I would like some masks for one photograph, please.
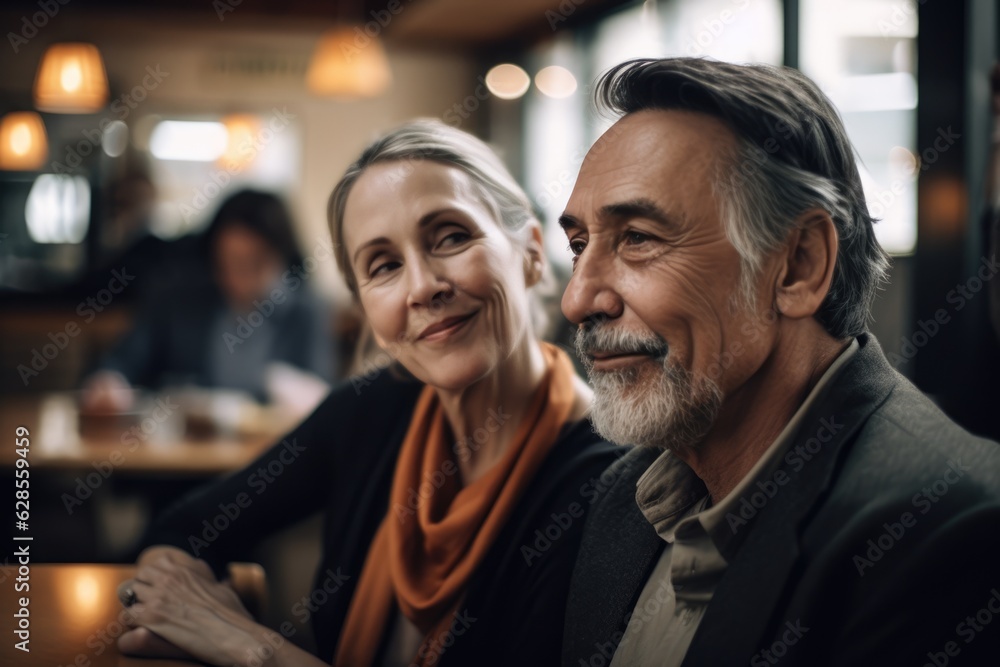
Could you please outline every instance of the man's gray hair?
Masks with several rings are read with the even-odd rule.
[[[751,286],[767,254],[782,245],[800,215],[813,207],[827,211],[834,222],[840,245],[830,289],[816,317],[830,334],[841,339],[866,331],[872,299],[887,273],[890,260],[875,238],[873,220],[868,211],[853,149],[837,110],[815,84],[797,70],[763,65],[739,65],[697,58],[636,59],[613,67],[600,78],[595,94],[599,108],[620,115],[648,109],[687,110],[709,114],[726,122],[738,139],[736,154],[728,156],[714,183],[728,237],[741,257],[744,297],[752,303]]]

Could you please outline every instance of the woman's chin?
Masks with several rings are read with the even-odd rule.
[[[461,391],[481,380],[491,372],[495,366],[481,358],[471,358],[462,354],[462,358],[447,359],[425,368],[424,382],[434,388],[446,391]]]

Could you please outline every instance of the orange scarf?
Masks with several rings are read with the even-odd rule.
[[[574,369],[567,355],[555,346],[543,342],[547,369],[505,454],[485,475],[463,488],[449,436],[450,430],[435,389],[425,386],[419,398],[398,458],[390,496],[390,507],[371,544],[357,588],[351,602],[333,663],[339,667],[366,667],[375,661],[394,603],[426,637],[413,663],[427,666],[439,661],[434,649],[446,636],[470,581],[512,513],[515,506],[550,451],[571,412],[575,397],[573,385]],[[483,415],[483,428],[497,430],[496,419]],[[476,430],[469,437],[468,444],[474,448]]]

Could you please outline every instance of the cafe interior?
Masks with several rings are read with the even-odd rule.
[[[434,117],[486,140],[525,189],[542,220],[545,248],[558,279],[566,282],[572,263],[558,219],[588,148],[614,122],[593,109],[593,83],[604,69],[633,57],[694,56],[795,67],[817,81],[839,109],[854,144],[878,238],[893,260],[889,282],[875,299],[871,327],[893,365],[969,431],[1000,438],[1000,285],[979,272],[997,241],[990,237],[991,214],[1000,204],[1000,106],[992,99],[990,74],[997,57],[1000,10],[992,0],[917,3],[906,0],[294,0],[16,0],[0,8],[0,206],[0,484],[10,500],[20,459],[15,433],[30,432],[30,559],[75,583],[55,589],[78,614],[96,613],[110,569],[73,570],[74,564],[128,565],[151,518],[184,493],[245,467],[310,413],[332,386],[380,371],[357,307],[336,268],[327,221],[327,199],[344,169],[373,137],[413,117]],[[177,314],[201,307],[201,244],[221,208],[231,205],[261,216],[261,225],[291,234],[281,278],[303,319],[287,325],[312,335],[281,358],[232,363],[281,305],[261,300],[234,327],[212,333],[227,351],[215,372],[237,374],[240,382],[213,385],[188,366],[153,383],[148,348],[122,345],[142,325],[156,330],[148,336],[187,336]],[[320,550],[320,517],[287,526],[247,555],[242,577],[261,617],[273,628],[286,621],[302,628],[293,639],[308,649],[313,638],[295,604],[307,594]],[[563,341],[571,328],[554,300],[550,337]],[[23,532],[10,517],[3,522],[8,545]],[[193,349],[180,341],[169,354]]]

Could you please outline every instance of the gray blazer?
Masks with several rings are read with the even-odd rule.
[[[780,466],[791,478],[752,518],[748,536],[737,554],[724,555],[730,563],[684,659],[684,666],[771,665],[1000,665],[1000,450],[996,443],[969,435],[888,364],[873,335],[859,336],[861,348],[834,381],[825,398],[810,410],[792,448],[806,443],[824,419],[843,427],[806,462],[790,453]],[[571,585],[564,636],[563,665],[608,664],[646,580],[664,545],[635,503],[635,482],[658,453],[636,448],[604,473],[615,480],[589,516]]]

